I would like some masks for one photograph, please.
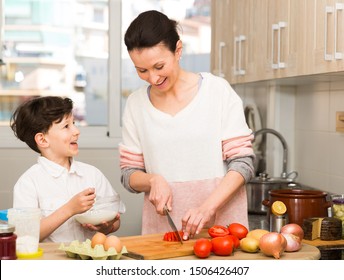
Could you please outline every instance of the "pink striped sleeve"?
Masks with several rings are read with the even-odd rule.
[[[144,169],[145,168],[144,163],[143,154],[141,153],[142,154],[133,153],[127,150],[122,147],[119,148],[120,158],[120,169],[128,167],[135,168],[140,168]]]
[[[228,158],[233,158],[251,155],[254,154],[252,147],[252,141],[254,137],[252,133],[251,135],[229,139],[228,140],[222,141],[223,159],[224,161]]]

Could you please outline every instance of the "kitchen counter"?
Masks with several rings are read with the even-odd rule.
[[[302,249],[298,252],[284,252],[280,260],[316,260],[320,259],[320,252],[318,248],[307,244],[303,244]],[[59,244],[55,243],[41,243],[40,247],[43,251],[43,255],[40,257],[32,259],[30,260],[77,260],[68,257],[64,251],[59,250]],[[230,256],[225,257],[221,256],[212,255],[206,260],[226,260],[224,259],[233,260],[274,260],[274,258],[265,256],[262,252],[254,253],[246,253],[238,249]],[[190,256],[185,256],[170,258],[168,259],[179,260],[197,260],[198,258],[194,255],[188,255]],[[122,255],[121,260],[132,260],[134,259],[127,256]],[[18,260],[23,260],[22,258]]]
[[[178,242],[170,242],[162,241],[163,234],[155,234],[136,236],[120,237],[121,241],[125,245],[128,252],[136,254],[132,258],[127,255],[122,255],[120,259],[122,260],[143,259],[149,259],[154,260],[163,259],[186,260],[195,260],[199,259],[193,254],[193,246],[196,240],[202,237],[209,238],[207,231],[203,230],[196,238],[186,241],[182,245]],[[321,255],[320,251],[317,247],[303,243],[301,250],[297,252],[284,252],[281,257],[281,260],[319,260]],[[74,258],[68,258],[65,252],[59,249],[60,244],[56,243],[40,243],[39,247],[43,250],[43,256],[34,259],[41,260],[74,260]],[[272,257],[269,257],[260,252],[254,253],[246,253],[237,248],[231,256],[217,256],[212,254],[207,260],[276,260]]]

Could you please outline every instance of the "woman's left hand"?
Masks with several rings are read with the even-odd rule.
[[[209,209],[206,207],[202,207],[201,205],[201,207],[189,209],[186,213],[182,219],[182,221],[183,239],[186,240],[190,238],[193,238],[195,234],[198,234],[209,221],[214,214],[214,210]]]

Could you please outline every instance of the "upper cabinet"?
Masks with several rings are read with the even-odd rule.
[[[230,39],[232,36],[232,28],[230,28],[229,6],[230,0],[211,1],[211,8],[212,12],[211,21],[212,30],[211,34],[212,38],[211,51],[211,61],[212,73],[219,76],[223,77],[229,80],[230,78],[228,74],[229,72],[229,64],[232,59],[229,55],[229,51],[228,49],[231,45]]]
[[[221,73],[230,83],[235,84],[280,78],[343,71],[344,51],[344,0],[221,0],[214,0],[212,6],[213,33],[212,44],[212,69],[215,74]]]
[[[313,37],[308,41],[312,44],[306,48],[310,50],[311,57],[309,65],[312,69],[307,69],[307,72],[316,74],[319,73],[327,73],[340,71],[344,70],[344,0],[318,0],[316,1],[308,1],[308,10],[314,12],[309,12],[308,26],[313,28]]]

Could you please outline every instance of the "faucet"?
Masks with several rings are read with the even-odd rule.
[[[287,163],[288,151],[288,147],[286,142],[283,136],[278,132],[272,129],[266,128],[264,128],[254,132],[254,136],[256,137],[260,134],[265,134],[270,133],[278,137],[278,138],[281,142],[283,147],[283,169],[281,174],[281,178],[286,178],[288,177],[287,170]]]

